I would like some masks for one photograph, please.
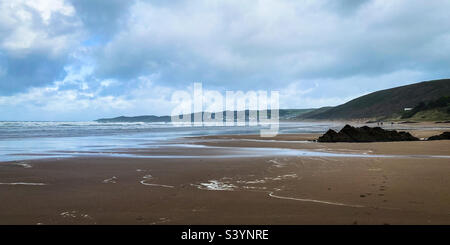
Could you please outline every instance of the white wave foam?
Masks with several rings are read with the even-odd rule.
[[[195,186],[199,189],[206,190],[225,191],[232,191],[238,187],[234,185],[222,182],[215,180],[211,180],[207,183],[201,183],[198,185],[193,185]]]
[[[281,199],[297,201],[306,202],[310,202],[324,204],[329,205],[342,206],[358,208],[362,208],[366,206],[360,205],[347,204],[336,202],[325,201],[313,199],[295,198],[293,197],[287,197],[275,195],[271,191],[269,194],[270,197]]]
[[[61,216],[65,218],[79,218],[92,219],[92,217],[87,214],[81,213],[80,213],[77,211],[67,211],[60,213],[60,217]]]
[[[266,183],[266,180],[262,179],[260,180],[254,180],[246,181],[242,180],[236,181],[237,183],[242,184],[242,183],[245,184],[259,184]]]
[[[286,166],[286,164],[281,163],[275,159],[271,160],[268,161],[268,162],[273,164],[274,167],[281,168]]]
[[[46,185],[48,184],[42,183],[36,183],[20,182],[15,182],[11,183],[0,183],[0,185],[25,185],[40,186]]]
[[[159,224],[168,222],[171,220],[168,218],[162,217],[164,218],[159,218],[159,220],[151,223],[149,224],[152,225]]]
[[[282,180],[291,179],[298,178],[297,174],[284,174],[286,175],[282,175],[274,177],[265,177],[266,180],[270,180],[275,181]]]
[[[143,180],[139,182],[142,184],[148,186],[162,187],[169,188],[175,188],[174,186],[168,185],[158,184],[148,183],[144,182],[147,180]]]
[[[153,176],[149,174],[144,176],[143,175],[143,179],[144,179],[148,180],[153,178]]]
[[[19,163],[14,163],[15,165],[20,166],[24,168],[32,168],[32,166],[31,165],[24,162],[17,162]]]
[[[117,178],[118,177],[114,176],[111,178],[103,180],[103,183],[113,183],[114,184],[118,182],[116,182]]]

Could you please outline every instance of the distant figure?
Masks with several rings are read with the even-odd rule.
[[[383,122],[380,122],[381,125],[383,125]]]

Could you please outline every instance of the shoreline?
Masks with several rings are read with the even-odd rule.
[[[89,156],[3,162],[0,163],[0,190],[3,196],[0,212],[0,224],[194,224],[450,224],[450,195],[448,174],[450,170],[449,159],[417,156],[449,156],[450,141],[354,143],[321,143],[305,141],[317,137],[317,134],[289,135],[260,139],[258,135],[227,135],[180,138],[163,147],[131,149],[120,149],[120,152],[146,155],[165,154],[173,158],[107,157]],[[289,155],[267,155],[225,158],[208,156],[233,154],[238,147],[266,149],[270,148],[329,152],[330,153],[371,155],[367,157]],[[207,157],[175,158],[186,153]],[[428,130],[414,132],[423,135],[434,133]],[[382,154],[392,154],[398,157],[386,158]]]

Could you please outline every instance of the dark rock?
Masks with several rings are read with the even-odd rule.
[[[351,139],[351,138],[344,134],[339,134],[333,130],[331,129],[329,129],[325,134],[318,138],[318,142],[343,142],[350,141]]]
[[[428,140],[450,140],[450,132],[447,131],[447,132],[442,133],[442,134],[429,137]]]
[[[385,130],[379,127],[373,127],[373,128],[365,126],[359,128],[350,126],[351,125],[345,125],[338,133],[333,130],[328,130],[325,134],[318,138],[318,142],[378,142],[401,141],[418,141],[419,139],[413,136],[407,132],[398,132],[394,130]]]

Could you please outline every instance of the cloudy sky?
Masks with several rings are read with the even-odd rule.
[[[192,88],[193,82],[202,82],[205,89],[228,90],[279,90],[281,108],[306,108],[337,105],[364,94],[378,90],[421,81],[450,77],[450,1],[382,0],[305,0],[301,1],[287,0],[222,0],[157,1],[145,0],[1,0],[0,5],[0,120],[87,120],[120,115],[169,114],[174,105],[169,102],[174,90]]]

